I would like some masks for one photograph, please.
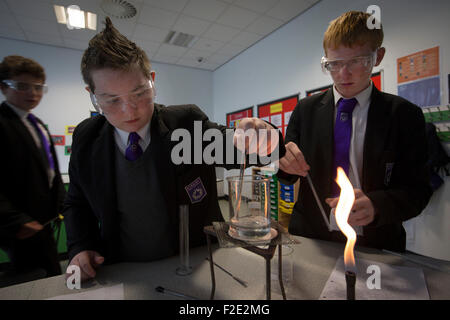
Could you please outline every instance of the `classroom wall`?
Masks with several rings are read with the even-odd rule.
[[[441,103],[448,104],[447,76],[450,72],[450,44],[448,31],[450,30],[450,0],[398,0],[392,1],[356,0],[323,0],[304,13],[242,53],[215,71],[213,75],[214,83],[214,117],[216,121],[225,122],[226,113],[250,106],[259,104],[300,92],[301,98],[306,96],[304,91],[333,83],[331,78],[321,72],[320,60],[323,55],[322,40],[329,21],[350,10],[366,11],[368,5],[375,4],[381,8],[381,19],[385,33],[384,47],[388,48],[383,62],[374,71],[384,70],[384,91],[397,95],[396,59],[414,52],[437,46],[441,46]]]
[[[297,93],[304,97],[307,90],[330,84],[332,80],[320,71],[320,59],[323,55],[322,38],[329,21],[349,10],[365,10],[370,5],[375,4],[381,7],[381,18],[385,32],[384,46],[388,49],[383,62],[373,71],[384,70],[384,91],[397,95],[396,70],[396,59],[418,51],[440,45],[441,93],[441,104],[448,104],[447,76],[450,72],[450,43],[448,35],[450,28],[450,0],[382,0],[323,0],[304,13],[259,42],[213,72],[164,64],[154,63],[153,68],[156,72],[157,103],[168,104],[195,103],[201,107],[211,119],[219,123],[225,123],[226,113]],[[90,115],[88,111],[93,109],[81,78],[79,67],[82,51],[42,45],[4,38],[0,38],[0,59],[7,55],[18,54],[33,58],[43,65],[47,72],[49,91],[35,111],[49,126],[53,135],[64,135],[65,125],[75,125]],[[432,197],[430,204],[421,216],[408,223],[408,249],[437,258],[450,260],[450,253],[446,244],[450,242],[450,189],[447,185]],[[57,147],[62,172],[67,172],[69,157],[64,155],[64,148]],[[71,144],[71,136],[66,136],[66,144]],[[220,178],[225,177],[231,173],[219,173]]]
[[[213,73],[214,89],[214,118],[216,122],[226,122],[226,113],[254,105],[254,113],[257,114],[257,105],[265,102],[299,93],[301,98],[305,97],[305,91],[331,84],[333,80],[321,72],[320,60],[323,55],[322,39],[329,22],[345,12],[351,10],[365,11],[369,5],[378,5],[381,9],[381,20],[385,34],[384,45],[387,49],[383,62],[374,71],[384,70],[384,91],[397,95],[397,72],[396,59],[431,47],[440,46],[441,92],[441,104],[446,106],[449,102],[447,76],[450,72],[450,0],[385,0],[381,1],[367,0],[323,0],[307,11],[239,55]],[[406,223],[408,238],[407,248],[412,251],[440,259],[450,260],[450,252],[447,245],[450,241],[450,190],[447,186],[436,193],[431,200],[429,205],[421,216]],[[224,176],[235,175],[236,171],[225,171]],[[450,153],[450,143],[445,146]]]
[[[83,52],[79,50],[62,48],[3,38],[0,37],[0,61],[7,55],[17,54],[34,59],[43,66],[46,72],[49,91],[43,98],[40,103],[33,112],[45,122],[53,135],[65,135],[65,125],[76,125],[86,118],[90,116],[90,110],[94,110],[82,79],[80,69],[80,63]],[[212,72],[203,70],[159,63],[152,63],[152,69],[156,71],[155,85],[157,90],[155,102],[167,105],[184,104],[197,104],[209,117],[213,117],[212,82]],[[69,156],[65,155],[63,146],[56,147],[61,172],[65,174],[68,170]],[[71,135],[66,135],[66,146],[71,144]],[[1,102],[5,98],[1,96]]]

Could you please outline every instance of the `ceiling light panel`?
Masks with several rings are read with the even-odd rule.
[[[75,5],[72,5],[67,8],[67,25],[70,30],[71,26],[73,28],[81,29],[85,28],[85,17],[84,11],[79,9],[79,7]]]
[[[96,30],[97,22],[97,15],[93,13],[89,12],[86,12],[86,28],[93,30]]]
[[[66,15],[66,11],[65,7],[57,5],[54,5],[54,10],[57,20],[58,23],[62,24],[66,24],[67,22]]]

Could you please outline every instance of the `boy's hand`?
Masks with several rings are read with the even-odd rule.
[[[258,118],[244,118],[239,123],[234,135],[234,144],[241,152],[244,148],[247,154],[256,153],[261,156],[268,156],[274,151],[278,144],[279,139],[278,132],[273,126]]]
[[[354,189],[355,195],[355,201],[348,219],[348,223],[352,226],[365,226],[369,224],[374,221],[375,215],[375,210],[371,201],[364,193],[361,189]],[[325,200],[331,208],[336,208],[339,198],[329,198]]]
[[[85,250],[80,252],[74,256],[69,265],[76,265],[80,267],[81,275],[81,281],[85,281],[96,276],[96,271],[94,270],[104,262],[104,257],[99,254],[98,252],[89,250]],[[71,274],[70,273],[66,273],[66,277]]]
[[[16,238],[21,240],[26,239],[31,237],[35,234],[40,231],[44,228],[38,221],[32,221],[22,225],[16,235]]]
[[[305,176],[308,174],[309,166],[304,158],[303,154],[296,144],[292,142],[288,142],[285,146],[286,150],[285,156],[279,160],[279,165],[280,169],[289,174]]]

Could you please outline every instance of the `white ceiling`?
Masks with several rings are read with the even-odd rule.
[[[145,50],[151,61],[173,64],[209,70],[214,70],[309,8],[320,0],[125,0],[137,8],[137,15],[130,19],[111,19],[118,30]],[[85,50],[90,39],[98,32],[102,30],[105,14],[100,7],[101,0],[0,0],[0,37],[23,40],[48,45]],[[77,5],[83,10],[97,13],[97,31],[87,30],[70,30],[64,25],[57,23],[53,7],[54,4],[66,6]],[[163,43],[170,30],[191,34],[199,37],[191,47],[185,48]],[[203,58],[202,62],[198,62],[199,57]]]

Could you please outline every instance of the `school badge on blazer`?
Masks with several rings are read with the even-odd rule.
[[[184,187],[189,197],[192,204],[197,203],[203,200],[203,199],[207,194],[206,190],[200,178],[201,177],[198,177],[192,182],[188,185]]]
[[[392,162],[390,163],[386,163],[386,165],[384,181],[385,186],[387,186],[389,185],[392,174],[393,166],[394,168],[394,163]]]

